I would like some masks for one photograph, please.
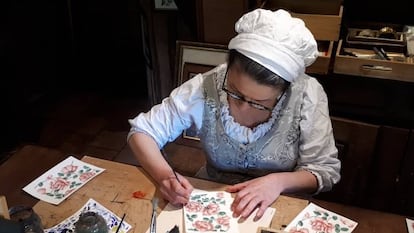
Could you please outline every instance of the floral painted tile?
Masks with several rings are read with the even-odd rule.
[[[70,156],[52,168],[23,188],[24,191],[37,198],[46,202],[57,205],[60,203],[94,177],[103,172],[105,169],[97,167],[79,160],[71,156]]]
[[[156,221],[157,227],[157,232],[167,232],[175,226],[178,226],[180,232],[185,233],[194,232],[195,228],[191,219],[195,218],[192,214],[196,213],[200,214],[201,210],[200,206],[193,202],[190,203],[186,211],[185,207],[180,207],[174,206],[170,203],[164,208],[158,216]],[[257,221],[253,221],[256,212],[253,212],[244,222],[237,222],[237,218],[231,217],[228,224],[224,223],[227,221],[221,221],[222,225],[230,225],[228,232],[252,233],[257,231],[258,227],[269,227],[276,211],[276,209],[268,206],[262,218]],[[209,201],[213,202],[217,201],[217,194],[213,194],[212,191],[207,191],[196,189],[192,192],[193,201],[200,199],[202,197],[212,196]],[[229,193],[225,192],[220,192],[219,196],[224,195],[226,202],[231,205],[233,199]],[[208,232],[226,232],[227,227],[220,227]],[[202,229],[209,229],[209,227],[198,228],[200,233]],[[203,205],[208,206],[207,201],[209,200],[204,200]],[[150,229],[148,226],[146,233],[150,233]],[[198,211],[192,211],[189,209],[200,210]],[[213,210],[205,210],[211,213]],[[183,220],[187,217],[189,221]],[[208,226],[208,224],[199,224],[202,225]],[[215,224],[213,220],[211,224]]]
[[[186,233],[205,232],[225,232],[232,233],[239,232],[237,219],[233,218],[230,208],[232,201],[231,194],[223,191],[216,191],[208,192],[205,191],[201,192],[193,192],[188,203],[184,207],[183,211]]]
[[[414,233],[414,220],[413,220],[406,218],[407,227],[408,231],[408,233]]]
[[[295,218],[284,230],[291,233],[339,233],[344,232],[349,233],[353,231],[358,223],[345,217],[325,209],[311,202],[307,207],[300,212]]]
[[[91,211],[96,213],[102,216],[106,221],[110,233],[116,232],[116,231],[121,220],[121,218],[116,215],[112,212],[94,200],[90,198],[87,203],[80,209],[75,213],[60,223],[51,228],[44,230],[44,233],[73,233],[75,229],[75,224],[78,220],[80,215],[85,212]],[[133,227],[124,220],[121,225],[119,233],[126,233]]]

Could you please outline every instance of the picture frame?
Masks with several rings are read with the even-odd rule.
[[[187,62],[183,64],[183,74],[181,77],[180,83],[183,83],[187,81],[195,76],[200,73],[204,73],[214,68],[214,66],[212,65],[196,64]],[[195,140],[200,140],[197,134],[197,129],[196,131],[195,126],[193,126],[183,132],[183,138]]]
[[[179,81],[180,85],[187,81],[195,76],[200,73],[204,73],[214,68],[215,67],[214,65],[210,65],[198,64],[189,62],[185,62],[183,65],[183,72],[181,76],[180,75],[181,80]]]
[[[189,41],[184,41],[178,40],[176,43],[176,51],[175,74],[175,81],[177,87],[186,81],[183,76],[184,68],[184,64],[189,63],[195,65],[201,65],[214,67],[220,64],[225,63],[227,59],[227,55],[228,51],[227,46],[219,44],[206,43]]]
[[[178,10],[178,8],[174,0],[154,0],[154,9],[157,10]]]
[[[179,86],[190,79],[197,75],[197,74],[204,73],[212,69],[218,65],[226,62],[227,58],[228,50],[225,45],[207,43],[187,41],[177,41],[176,44],[177,51],[176,52],[176,75],[175,80],[176,86]],[[194,125],[188,129],[183,131],[180,143],[194,146],[194,142],[200,141]]]

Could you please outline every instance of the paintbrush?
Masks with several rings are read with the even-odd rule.
[[[151,218],[150,229],[150,233],[156,233],[156,223],[157,213],[156,211],[158,207],[158,198],[154,197],[152,200],[152,207],[153,209]]]
[[[119,224],[115,233],[118,233],[121,228],[123,222],[125,218],[126,214],[124,213],[122,217],[120,222],[119,223]]]
[[[171,162],[169,160],[167,155],[164,150],[161,150],[161,152],[163,156],[167,162],[167,163],[170,167],[174,174],[177,181],[181,184],[181,182],[177,174],[177,172],[176,172],[171,164]]]
[[[174,174],[178,182],[181,184],[181,182],[175,170],[172,168]]]

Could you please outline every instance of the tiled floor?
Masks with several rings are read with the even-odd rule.
[[[134,165],[138,165],[138,163],[132,154],[126,142],[126,137],[130,127],[128,123],[128,119],[133,118],[139,112],[148,110],[150,107],[146,98],[90,91],[85,92],[79,92],[58,96],[49,100],[43,100],[31,113],[31,118],[38,120],[33,124],[39,124],[38,128],[38,132],[32,132],[33,137],[21,143],[16,149],[28,144],[33,144],[60,150],[65,153],[81,158],[82,156],[87,155]],[[198,148],[183,146],[174,143],[169,145],[165,149],[166,153],[170,156],[170,161],[173,167],[179,172],[185,175],[194,175],[205,161],[201,151]],[[193,156],[191,160],[185,157],[189,155]]]
[[[50,148],[57,149],[65,153],[74,155],[78,157],[85,155],[89,155],[110,160],[114,160],[131,164],[137,164],[130,151],[126,143],[126,138],[129,128],[128,119],[133,117],[139,112],[149,109],[149,105],[145,98],[139,97],[129,97],[122,95],[111,94],[91,91],[80,91],[72,94],[55,96],[52,98],[40,101],[36,106],[35,110],[31,111],[30,116],[31,119],[37,119],[32,123],[39,125],[36,132],[23,132],[31,135],[28,139],[19,143],[17,147],[23,146],[26,144],[34,144]]]

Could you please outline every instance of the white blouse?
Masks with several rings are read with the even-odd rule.
[[[204,74],[198,74],[172,91],[169,97],[165,98],[160,104],[153,106],[150,111],[140,113],[133,119],[129,120],[131,127],[128,137],[137,132],[145,133],[153,138],[161,149],[168,142],[175,140],[186,129],[193,125],[200,131],[202,125],[204,104],[203,87]],[[304,100],[301,116],[301,138],[306,138],[301,143],[301,148],[312,148],[314,145],[306,145],[307,142],[312,143],[328,140],[333,140],[332,135],[325,132],[331,132],[331,124],[329,115],[327,98],[323,88],[316,79],[312,78],[307,83],[303,98]],[[252,129],[241,125],[234,121],[234,118],[229,114],[227,98],[223,91],[219,91],[220,95],[220,100],[223,105],[221,112],[222,118],[226,133],[231,137],[242,143],[254,142],[268,131],[274,122],[275,118],[274,110],[269,120]],[[218,66],[209,72],[216,72],[220,75],[224,75],[227,65],[223,64]],[[334,145],[334,143],[322,143],[325,145]],[[221,90],[220,86],[217,90]]]

